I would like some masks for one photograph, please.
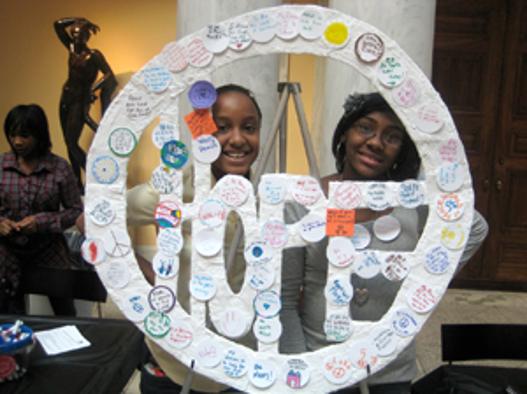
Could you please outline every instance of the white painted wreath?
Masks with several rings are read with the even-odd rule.
[[[373,373],[386,366],[411,342],[443,295],[460,259],[472,223],[474,197],[467,162],[454,124],[448,110],[423,73],[394,41],[372,26],[334,10],[313,6],[281,6],[251,12],[206,28],[167,45],[162,52],[137,72],[108,109],[89,152],[86,194],[86,224],[88,241],[83,245],[86,258],[93,263],[114,301],[129,319],[168,352],[189,366],[193,359],[198,373],[244,391],[292,392],[301,389],[311,392],[327,392],[353,384],[365,378],[367,364]],[[265,174],[258,188],[259,212],[253,186],[243,177],[227,175],[210,189],[210,158],[193,159],[195,197],[193,203],[182,203],[182,171],[161,166],[153,173],[152,183],[161,191],[162,208],[172,213],[158,235],[158,251],[154,262],[157,274],[155,287],[148,285],[138,267],[126,228],[125,199],[127,161],[147,125],[159,115],[160,124],[154,133],[154,143],[165,152],[165,163],[176,169],[186,164],[189,151],[179,140],[177,103],[181,94],[198,80],[209,80],[212,71],[239,59],[279,52],[326,56],[349,64],[369,79],[397,113],[417,147],[424,167],[425,181],[389,182],[332,182],[327,200],[313,178],[286,174]],[[349,209],[366,207],[381,209],[398,206],[411,208],[428,204],[430,215],[414,252],[366,251],[359,230],[351,243],[350,237],[331,237],[328,249],[328,283],[326,289],[326,334],[337,344],[309,353],[288,356],[278,353],[281,259],[282,249],[318,241],[326,235],[327,208]],[[351,321],[348,308],[353,292],[348,277],[360,271],[363,278],[383,272],[387,279],[404,281],[390,310],[378,321]],[[234,295],[225,279],[223,244],[226,214],[236,210],[244,225],[247,272],[240,293]],[[181,221],[192,221],[192,244],[191,315],[187,314],[176,301],[178,254],[182,246]],[[310,211],[299,223],[283,225],[284,202],[295,200]],[[258,352],[231,341],[252,329],[258,334]],[[393,236],[397,223],[380,223],[379,238]],[[206,303],[213,323],[220,336],[205,327]]]

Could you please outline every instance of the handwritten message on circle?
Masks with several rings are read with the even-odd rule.
[[[189,101],[194,109],[206,109],[211,107],[215,102],[217,98],[217,94],[216,89],[213,84],[209,82],[204,80],[200,80],[193,83],[193,84],[189,90],[188,95]]]
[[[276,27],[277,23],[275,19],[271,13],[266,13],[262,12],[254,15],[249,19],[249,32],[253,40],[260,43],[264,43],[268,42],[273,39],[276,33]]]
[[[419,102],[420,98],[420,93],[417,82],[411,78],[407,78],[397,87],[392,91],[392,96],[395,102],[400,106],[408,108],[413,106]]]
[[[177,349],[183,349],[187,347],[192,343],[193,339],[193,330],[191,325],[180,319],[177,319],[172,321],[170,330],[168,334],[165,338],[166,343],[170,346]]]
[[[406,208],[413,209],[423,204],[424,202],[424,191],[419,181],[411,180],[407,180],[399,184],[399,201],[401,205]]]
[[[208,65],[212,60],[214,56],[212,52],[207,49],[202,38],[200,37],[195,37],[187,44],[186,48],[186,52],[188,61],[192,66],[200,68]]]
[[[157,240],[157,246],[159,251],[164,255],[168,257],[172,257],[177,255],[181,251],[183,244],[183,239],[179,228],[164,228],[160,230]]]
[[[149,303],[153,310],[162,312],[167,313],[172,310],[175,304],[176,300],[175,294],[169,287],[162,285],[157,285],[149,292],[148,299]]]
[[[438,185],[443,191],[450,192],[454,192],[460,189],[464,182],[464,172],[461,163],[450,163],[442,166],[438,169],[436,180]]]
[[[221,147],[219,141],[212,135],[203,135],[198,137],[192,141],[192,147],[194,158],[200,162],[206,164],[212,163],[220,156],[221,152]]]
[[[229,25],[228,30],[228,35],[230,40],[229,45],[230,48],[236,51],[240,51],[244,50],[250,46],[252,42],[252,39],[249,33],[249,27],[247,23],[241,22],[234,22]]]
[[[287,186],[286,182],[282,179],[278,177],[274,178],[270,176],[267,176],[263,178],[258,187],[258,192],[260,197],[264,202],[268,204],[275,205],[281,203],[284,199],[287,192]]]
[[[328,280],[325,290],[326,299],[334,305],[339,306],[343,306],[348,305],[351,300],[353,296],[353,288],[350,281],[349,277],[345,276],[338,276]]]
[[[200,301],[207,301],[214,297],[216,290],[216,286],[214,280],[211,275],[205,274],[194,274],[191,279],[189,287],[191,293],[193,297]]]
[[[319,38],[322,36],[325,26],[325,19],[322,14],[315,10],[304,10],[300,16],[300,35],[304,38],[308,40],[314,40]]]
[[[440,246],[432,246],[427,252],[425,258],[425,267],[427,271],[433,274],[441,274],[446,273],[450,265],[450,262],[448,252],[444,247]]]
[[[116,156],[123,157],[127,157],[132,153],[135,148],[137,144],[137,140],[134,133],[128,128],[120,127],[112,131],[108,140],[108,144],[110,149]]]
[[[355,46],[355,51],[357,55],[360,60],[366,63],[373,63],[377,61],[381,58],[384,53],[384,44],[381,38],[377,35],[373,33],[365,33],[356,40]]]
[[[326,340],[334,342],[343,342],[347,340],[351,335],[353,331],[352,324],[350,317],[346,314],[333,313],[329,315],[326,319],[324,323],[324,331],[326,335]]]
[[[204,45],[207,50],[215,54],[220,53],[226,50],[229,44],[230,40],[225,28],[221,25],[212,24],[206,27],[206,31],[204,37]]]
[[[282,333],[282,325],[278,317],[268,318],[263,318],[258,316],[254,324],[253,328],[253,332],[255,336],[260,342],[269,344],[270,343],[274,343],[278,341]]]
[[[291,191],[293,198],[299,203],[303,205],[309,206],[315,204],[319,200],[322,195],[322,191],[320,187],[319,183],[316,179],[311,177],[306,176],[304,177],[300,177],[295,183]]]
[[[312,242],[313,243],[321,241],[326,235],[326,220],[316,214],[310,213],[303,217],[298,224],[301,237],[308,242]]]
[[[143,82],[147,88],[151,91],[155,93],[160,93],[166,90],[169,86],[172,80],[172,76],[170,72],[164,67],[160,66],[154,66],[143,69],[141,72]]]
[[[135,121],[139,121],[145,119],[149,117],[152,111],[149,100],[148,101],[147,97],[141,94],[130,94],[127,98],[126,104],[125,105],[127,116],[130,120]]]
[[[352,182],[348,181],[343,182],[337,187],[333,198],[337,206],[343,209],[354,209],[359,206],[362,200],[361,192],[359,187]]]
[[[213,199],[209,199],[202,204],[199,209],[199,218],[202,223],[208,227],[211,228],[217,227],[221,225],[225,222],[227,214],[227,210],[225,206],[221,201]]]
[[[237,207],[243,204],[247,199],[252,188],[249,182],[244,178],[240,176],[226,175],[228,176],[224,176],[218,184],[219,191],[219,195],[222,201],[229,206],[233,207]]]
[[[395,253],[387,255],[382,264],[381,270],[383,274],[388,280],[393,281],[400,281],[404,279],[408,274],[410,268],[408,260],[401,254]]]
[[[172,42],[165,46],[162,53],[164,56],[164,62],[169,70],[173,72],[179,72],[184,70],[188,65],[186,49],[178,43]]]
[[[343,237],[331,237],[328,243],[326,250],[326,256],[329,262],[336,267],[340,268],[344,268],[352,264],[355,259],[355,249],[352,242],[349,238]]]
[[[425,133],[429,133],[429,134],[438,132],[442,128],[444,123],[443,118],[444,116],[441,109],[438,105],[432,104],[427,104],[419,108],[415,122],[419,130]]]
[[[179,180],[177,172],[163,165],[159,165],[161,166],[156,167],[152,173],[151,180],[151,184],[153,188],[162,194],[171,194],[175,192],[176,188],[179,184]]]
[[[402,83],[406,75],[406,68],[402,62],[398,59],[392,56],[387,56],[379,65],[377,75],[380,82],[386,87],[391,88],[398,86]]]

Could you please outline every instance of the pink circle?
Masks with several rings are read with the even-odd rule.
[[[169,70],[175,72],[179,72],[185,69],[188,65],[187,54],[185,48],[178,44],[173,42],[165,46],[164,51],[163,49],[165,64]]]

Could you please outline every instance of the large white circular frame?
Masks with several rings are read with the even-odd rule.
[[[452,155],[449,146],[462,151],[457,131],[447,108],[424,74],[395,42],[373,26],[337,11],[315,6],[282,6],[259,10],[224,21],[211,30],[206,28],[169,44],[137,73],[116,98],[104,116],[88,156],[86,196],[86,236],[106,251],[106,258],[97,261],[97,270],[112,298],[129,319],[167,351],[187,365],[196,360],[195,368],[199,373],[244,391],[255,392],[265,390],[282,393],[298,391],[286,383],[288,367],[300,359],[307,365],[309,378],[303,389],[310,392],[327,392],[356,383],[366,377],[365,364],[370,363],[372,374],[387,365],[409,344],[445,291],[459,261],[472,221],[474,197],[465,154]],[[313,352],[294,355],[279,354],[277,343],[260,343],[256,352],[205,328],[205,306],[207,302],[217,329],[221,332],[227,304],[249,322],[248,327],[232,326],[223,330],[235,336],[237,329],[246,332],[256,320],[253,302],[273,302],[272,292],[280,293],[281,253],[275,253],[267,267],[274,271],[275,279],[265,298],[245,280],[242,290],[235,296],[226,283],[222,252],[207,258],[192,250],[192,272],[197,275],[208,274],[216,287],[215,293],[191,299],[192,314],[188,314],[177,304],[173,306],[166,302],[167,288],[176,291],[177,276],[157,277],[155,299],[149,303],[150,287],[139,270],[126,229],[126,185],[128,156],[146,127],[158,116],[175,139],[179,139],[177,106],[180,95],[197,80],[209,80],[213,71],[239,59],[273,53],[305,53],[333,58],[353,67],[370,80],[397,113],[417,147],[423,164],[425,179],[418,184],[424,192],[422,203],[429,206],[428,222],[414,252],[399,253],[408,261],[408,273],[390,310],[378,321],[352,321],[352,335],[343,342]],[[242,178],[228,175],[210,189],[210,166],[194,161],[195,177],[195,198],[191,204],[182,204],[182,177],[179,171],[174,174],[171,193],[161,195],[161,200],[174,200],[181,203],[183,219],[192,221],[192,233],[196,234],[207,227],[198,219],[200,206],[208,199],[221,199],[226,189],[236,187],[249,189],[246,201],[237,207],[229,207],[241,216],[245,231],[245,246],[262,241],[260,230],[269,218],[283,221],[283,203],[293,198],[291,189],[286,190],[285,199],[276,206],[261,200],[258,213],[253,188]],[[373,33],[384,42],[384,50],[381,59],[358,58],[355,48],[357,40],[365,33]],[[241,354],[248,372],[244,373],[242,364],[225,372],[223,363],[199,358],[203,342],[217,345],[232,362]],[[336,191],[340,183],[331,183],[328,199],[321,196],[317,202],[307,207],[311,214],[326,218],[326,209],[338,207]],[[463,215],[453,217],[444,213],[446,193],[451,191],[465,207]],[[372,348],[371,339],[380,330],[387,330],[393,352]],[[178,249],[179,227],[171,232],[161,231],[160,240],[167,251]],[[287,225],[289,236],[285,247],[307,244],[299,234],[300,224]],[[340,267],[329,264],[328,281],[351,275],[354,265]],[[399,206],[400,184],[388,182],[384,186],[389,193],[387,201],[390,206]],[[294,184],[299,176],[283,174],[265,175],[262,181]],[[341,305],[326,301],[328,312],[349,315],[349,301]],[[223,31],[232,36],[220,38],[211,45],[203,41],[206,33]],[[254,379],[253,364],[260,366],[269,379]],[[364,198],[371,191],[372,183],[356,182]],[[362,364],[359,354],[365,347],[374,353]],[[333,23],[335,37],[324,38],[324,30]],[[263,21],[259,30],[251,36],[251,22]],[[341,38],[343,23],[350,37],[339,43],[333,41]],[[411,300],[414,294],[432,294],[435,299],[417,297],[414,305]],[[223,239],[225,229],[223,225],[211,231]],[[377,259],[384,260],[390,253],[377,251]],[[121,138],[110,150],[108,143],[113,132],[112,141]],[[449,265],[442,264],[438,255],[448,258]],[[363,198],[358,207],[368,207],[367,199]],[[415,330],[404,331],[408,324],[415,324]],[[265,29],[276,21],[280,24],[275,28]],[[152,308],[168,312],[155,312]]]

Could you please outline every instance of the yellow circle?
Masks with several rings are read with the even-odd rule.
[[[327,42],[333,45],[338,46],[343,45],[347,41],[349,36],[349,32],[348,28],[346,24],[342,22],[333,22],[327,26],[324,32],[324,36]]]

